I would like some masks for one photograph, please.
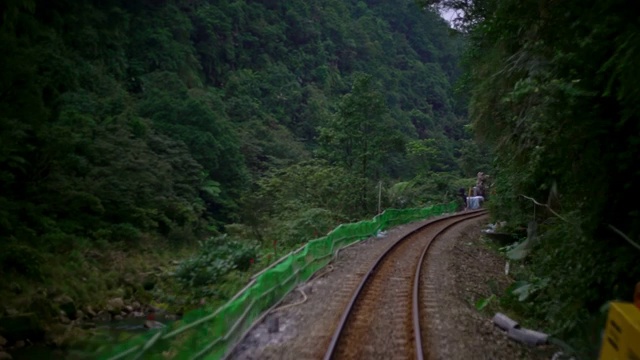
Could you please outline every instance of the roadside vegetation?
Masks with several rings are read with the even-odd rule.
[[[525,244],[511,255],[518,284],[507,298],[523,317],[544,327],[546,331],[568,343],[583,358],[596,358],[600,344],[600,333],[607,302],[613,300],[631,301],[635,285],[640,279],[639,257],[640,213],[637,207],[636,189],[640,183],[640,172],[637,165],[640,152],[640,112],[638,106],[637,63],[640,59],[639,30],[635,25],[638,17],[618,1],[498,1],[494,0],[464,1],[435,0],[421,3],[438,8],[455,9],[461,16],[454,22],[470,41],[466,57],[466,86],[470,94],[470,116],[473,129],[494,154],[494,191],[489,205],[496,220],[505,221]]]

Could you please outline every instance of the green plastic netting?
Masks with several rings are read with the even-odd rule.
[[[180,321],[167,328],[141,335],[121,344],[107,345],[98,351],[95,358],[100,359],[220,359],[229,351],[247,329],[268,309],[279,301],[297,285],[307,280],[317,271],[327,265],[338,250],[357,241],[371,237],[378,232],[398,225],[455,211],[457,204],[453,203],[416,209],[389,209],[371,220],[341,225],[324,237],[312,240],[299,250],[291,254],[278,264],[259,275],[244,289],[232,299],[214,312],[202,309],[190,312]]]

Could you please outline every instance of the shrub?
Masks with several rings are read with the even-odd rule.
[[[246,270],[250,267],[251,259],[255,259],[257,252],[257,248],[254,244],[250,244],[240,241],[227,239],[225,235],[208,239],[200,243],[200,250],[197,255],[183,261],[179,264],[175,274],[179,282],[186,286],[202,286],[212,284],[219,282],[224,275],[235,269],[242,270]]]

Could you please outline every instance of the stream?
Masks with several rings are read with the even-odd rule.
[[[143,327],[146,319],[142,318],[126,318],[122,320],[100,322],[96,322],[96,327],[92,329],[95,335],[94,338],[88,341],[92,342],[121,343],[129,337],[144,333],[148,331],[152,331],[156,330]],[[80,350],[72,349],[64,349],[43,345],[45,344],[36,344],[18,349],[4,350],[11,355],[14,360],[57,360],[61,359],[84,360],[92,359],[91,355]],[[155,320],[168,326],[175,321],[175,316],[168,316],[164,314],[156,314]]]

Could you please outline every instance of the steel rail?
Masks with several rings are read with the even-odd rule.
[[[456,218],[460,218],[460,220],[450,224],[433,236],[432,240],[426,245],[420,258],[414,278],[414,299],[412,307],[413,326],[416,346],[416,358],[423,360],[423,355],[419,327],[419,320],[415,296],[415,286],[419,286],[419,270],[430,245],[440,235],[461,222],[485,215],[488,211],[483,209],[449,216],[432,220],[406,234],[389,247],[384,253],[379,256],[371,267],[363,277],[355,291],[340,319],[339,324],[331,339],[331,341],[325,353],[324,360],[329,360],[333,359],[338,343],[347,324],[350,316],[365,287],[381,264],[401,243],[432,225]],[[416,324],[417,322],[418,332],[416,332]]]
[[[420,278],[423,262],[431,246],[439,236],[440,236],[449,229],[464,221],[485,215],[487,211],[483,211],[481,215],[466,217],[458,221],[453,223],[446,227],[433,237],[433,238],[424,248],[419,259],[415,273],[413,289],[412,312],[414,335],[417,358],[418,360],[422,360],[424,359],[422,343],[422,336],[420,324],[420,306],[419,302],[420,294],[419,296],[420,288]]]

